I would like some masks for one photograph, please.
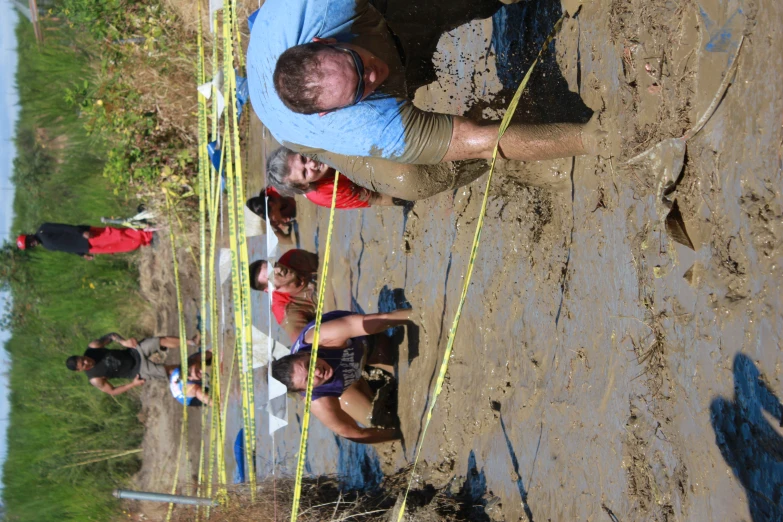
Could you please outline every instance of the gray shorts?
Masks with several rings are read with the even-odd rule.
[[[150,361],[149,357],[157,353],[166,353],[166,348],[161,349],[160,338],[154,337],[145,339],[139,342],[138,352],[140,356],[140,360],[139,375],[144,379],[157,379],[166,380],[168,376],[165,365]]]

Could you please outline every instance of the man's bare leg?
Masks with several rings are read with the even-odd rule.
[[[364,378],[361,378],[344,391],[339,399],[341,408],[355,420],[365,426],[371,425],[372,415],[372,403],[371,401],[372,393],[369,385]]]

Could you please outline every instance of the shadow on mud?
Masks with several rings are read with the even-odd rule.
[[[715,398],[711,405],[711,421],[716,436],[715,440],[724,458],[746,491],[751,517],[754,522],[771,521],[783,521],[783,438],[763,415],[764,410],[783,426],[783,408],[778,398],[769,388],[752,360],[745,355],[739,354],[735,357],[733,366],[735,395],[733,400],[722,397]]]
[[[503,90],[490,100],[479,100],[466,114],[480,120],[484,108],[504,109],[507,105],[552,28],[562,14],[560,3],[543,0],[533,0],[505,6],[496,0],[434,0],[426,2],[415,0],[373,0],[373,4],[382,12],[398,39],[404,55],[409,96],[413,97],[416,89],[438,80],[433,61],[439,39],[445,33],[472,20],[492,17],[493,33],[485,54],[481,56],[460,55],[459,60],[488,60],[487,54],[492,52]],[[593,113],[583,103],[578,93],[570,91],[557,63],[554,52],[556,39],[532,75],[529,85],[520,103],[515,120],[531,123],[572,122],[586,122]]]
[[[439,39],[442,34],[472,20],[490,17],[503,5],[496,0],[435,0],[424,2],[416,0],[371,0],[372,4],[383,14],[392,30],[397,37],[402,48],[409,93],[411,99],[417,88],[437,80],[437,76],[432,60]]]
[[[417,325],[413,324],[408,324],[404,330],[402,326],[387,329],[386,334],[394,346],[398,349],[404,339],[405,333],[407,330],[408,350],[408,365],[419,355],[419,329]],[[378,311],[384,313],[402,309],[408,309],[412,308],[405,295],[404,288],[398,288],[392,289],[385,285],[379,293],[378,302]]]
[[[491,408],[498,413],[501,427],[511,462],[516,478],[515,484],[518,490],[525,514],[527,518],[528,522],[533,522],[533,516],[532,511],[528,503],[528,494],[521,476],[520,470],[520,466],[518,458],[512,442],[508,434],[501,410],[501,406],[500,402],[492,401]],[[541,434],[540,434],[535,456],[534,455],[533,468],[537,459],[541,438]]]
[[[499,109],[507,105],[555,24],[562,15],[561,3],[538,0],[505,6],[493,15],[492,49],[494,50],[498,76],[504,88],[490,106]],[[593,113],[583,102],[579,94],[570,90],[557,62],[555,50],[558,43],[555,39],[532,74],[527,87],[521,98],[514,120],[527,123],[586,122]],[[581,88],[581,56],[577,49],[577,87]]]

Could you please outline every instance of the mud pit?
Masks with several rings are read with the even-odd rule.
[[[459,489],[467,475],[476,500],[493,520],[765,520],[783,517],[781,407],[781,268],[781,162],[783,6],[774,0],[681,2],[676,8],[661,0],[604,0],[585,3],[575,19],[567,20],[552,50],[534,74],[517,116],[520,121],[585,121],[595,110],[611,136],[612,155],[533,163],[510,173],[502,165],[494,181],[477,264],[445,384],[423,450],[417,482]],[[402,345],[399,364],[399,411],[405,442],[368,449],[336,438],[316,421],[312,425],[307,467],[309,474],[344,472],[350,484],[375,481],[379,472],[392,473],[412,461],[429,395],[456,307],[486,179],[418,203],[407,216],[399,208],[337,213],[326,308],[376,312],[382,288],[402,288],[420,317]],[[465,18],[462,3],[428,2],[426,7],[390,0],[380,6],[405,44],[417,104],[428,109],[497,118],[561,9],[557,3],[537,1],[502,7],[490,18],[467,22],[471,16],[490,16],[498,5],[472,4],[476,11]],[[621,163],[663,139],[680,136],[701,116],[714,95],[740,35],[747,35],[733,84],[706,128],[688,143],[683,176],[673,196],[698,227],[696,253],[672,241],[656,212],[654,176],[643,168],[625,169]],[[259,470],[268,472],[272,453],[283,473],[294,471],[302,402],[289,401],[289,427],[278,432],[271,447],[264,413],[259,409]],[[323,254],[328,212],[299,200],[300,247]],[[262,150],[250,155],[250,183],[260,183]],[[258,372],[256,404],[265,402],[265,379]],[[261,127],[253,120],[250,137],[260,141]],[[540,187],[554,180],[557,191]]]

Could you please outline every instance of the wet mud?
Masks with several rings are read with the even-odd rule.
[[[526,122],[586,121],[594,112],[609,134],[604,155],[500,166],[493,183],[475,271],[455,343],[448,376],[423,447],[416,483],[441,488],[467,483],[489,520],[766,520],[783,518],[780,415],[783,320],[781,282],[783,210],[781,168],[783,5],[772,0],[669,2],[661,0],[594,0],[569,19],[532,78],[515,118]],[[417,327],[406,332],[398,361],[398,413],[405,441],[370,448],[339,440],[318,422],[312,423],[306,470],[314,475],[339,472],[349,484],[376,483],[379,473],[391,474],[411,463],[463,281],[486,177],[468,185],[416,203],[409,213],[393,208],[337,212],[325,308],[377,312],[389,288],[402,288],[415,311]],[[562,9],[558,2],[530,1],[508,6],[487,2],[378,2],[406,51],[410,85],[420,108],[497,119]],[[676,201],[693,234],[694,251],[673,240],[658,209],[654,175],[642,166],[624,166],[625,161],[666,138],[679,137],[702,116],[722,80],[740,35],[747,35],[732,85],[703,131],[688,142],[682,176],[668,196]],[[302,401],[289,399],[289,426],[270,437],[263,408],[258,411],[259,473],[293,473],[298,446]],[[297,199],[300,247],[324,254],[328,211]],[[265,142],[262,126],[254,118],[249,133],[249,186],[260,187]],[[265,403],[265,371],[256,371],[256,405]],[[254,312],[257,324],[266,324],[263,312]]]
[[[685,2],[674,7],[662,1],[585,2],[577,16],[569,20],[532,78],[515,119],[528,122],[585,121],[595,112],[610,136],[605,156],[525,163],[515,171],[502,164],[492,187],[482,243],[445,386],[424,445],[418,482],[446,488],[455,478],[481,473],[479,501],[494,520],[635,520],[769,519],[783,514],[783,504],[770,490],[783,484],[776,458],[781,450],[779,421],[781,308],[781,88],[766,78],[781,75],[781,7],[773,2]],[[485,177],[468,186],[418,202],[406,218],[397,208],[337,213],[327,306],[373,312],[383,286],[401,287],[419,315],[416,342],[401,344],[398,406],[405,442],[375,448],[383,472],[392,473],[411,461],[462,283]],[[408,35],[447,27],[434,48],[418,41],[409,44],[408,66],[420,69],[416,103],[428,109],[497,119],[562,8],[555,2],[530,2],[499,8],[492,17],[450,25],[439,17],[438,1],[427,5],[433,11],[413,26],[395,21],[416,18],[420,8],[387,3],[390,24],[403,42]],[[672,195],[699,232],[695,252],[673,241],[656,209],[655,178],[643,168],[623,166],[625,161],[664,139],[682,136],[701,116],[717,90],[740,35],[749,35],[732,85],[705,129],[688,143],[682,178]],[[299,224],[304,247],[322,251],[328,211],[301,204]],[[311,472],[332,471],[341,451],[330,433],[313,436],[308,454]],[[284,442],[290,457],[297,443]]]

